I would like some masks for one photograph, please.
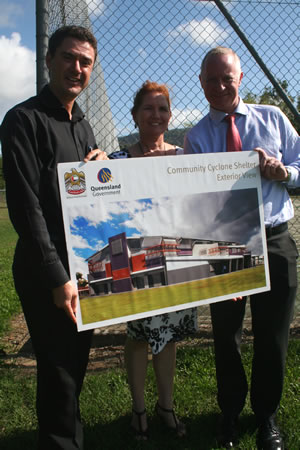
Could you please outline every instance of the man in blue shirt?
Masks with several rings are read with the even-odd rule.
[[[218,47],[207,53],[202,63],[199,79],[210,106],[210,112],[187,134],[185,142],[185,153],[226,152],[226,137],[228,125],[226,116],[234,114],[236,126],[240,136],[241,150],[255,150],[259,153],[266,232],[271,285],[271,291],[251,296],[252,327],[254,336],[254,353],[252,367],[250,398],[258,426],[257,445],[258,449],[279,450],[284,448],[283,441],[275,421],[275,416],[279,406],[282,392],[290,323],[292,319],[297,287],[297,270],[296,261],[298,254],[295,243],[288,231],[288,222],[293,216],[293,206],[286,189],[287,185],[293,187],[300,186],[300,142],[298,134],[287,118],[277,107],[265,105],[246,105],[239,96],[239,87],[243,77],[239,57],[230,48]],[[211,313],[214,337],[217,382],[218,386],[218,403],[222,412],[220,433],[218,437],[219,443],[227,448],[233,447],[237,438],[238,417],[244,406],[248,388],[240,353],[241,334],[246,302],[245,298],[237,302],[227,301],[211,304]]]

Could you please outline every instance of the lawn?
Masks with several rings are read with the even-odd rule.
[[[189,435],[181,442],[164,430],[163,426],[153,412],[156,399],[156,390],[152,365],[149,364],[146,392],[146,402],[149,415],[150,441],[142,445],[136,443],[128,431],[130,416],[130,396],[124,369],[111,369],[87,374],[81,397],[81,408],[85,431],[86,450],[122,450],[140,448],[155,450],[172,449],[211,450],[217,448],[214,435],[218,417],[218,409],[216,403],[216,387],[213,352],[212,346],[190,344],[179,348],[175,384],[175,396],[176,410],[188,427]],[[34,407],[35,377],[17,369],[9,369],[0,366],[0,448],[7,450],[33,450],[36,437],[36,421]],[[288,358],[285,388],[278,417],[278,421],[285,436],[287,448],[293,450],[300,448],[299,430],[300,426],[300,391],[299,387],[300,367],[300,340],[292,340],[290,344]],[[250,450],[255,448],[255,429],[254,420],[248,402],[241,416],[239,449]],[[252,348],[249,344],[243,346],[243,358],[249,377]]]

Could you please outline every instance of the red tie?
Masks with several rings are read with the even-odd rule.
[[[226,138],[226,150],[227,152],[240,151],[242,150],[242,145],[241,140],[238,129],[237,128],[235,124],[235,114],[231,114],[227,116],[226,116],[224,120],[228,121],[228,126]]]

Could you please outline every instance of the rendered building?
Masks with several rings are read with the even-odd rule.
[[[90,295],[98,295],[123,292],[133,290],[173,284],[205,278],[244,269],[251,266],[251,254],[244,245],[232,242],[205,240],[194,238],[177,238],[164,236],[126,237],[126,232],[110,237],[107,245],[87,259],[89,270],[88,278]]]

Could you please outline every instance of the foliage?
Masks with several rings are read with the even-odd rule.
[[[179,147],[183,147],[184,143],[184,137],[191,127],[191,126],[188,127],[180,129],[173,129],[166,132],[164,138],[165,136],[165,141],[171,144],[175,145]],[[119,141],[120,149],[125,148],[127,148],[137,142],[139,138],[139,133],[135,133],[127,136],[119,137]]]
[[[82,273],[78,272],[76,272],[76,276],[78,287],[85,287],[88,283],[88,281],[84,278]]]
[[[216,385],[213,347],[190,342],[178,349],[174,394],[177,413],[188,426],[188,436],[182,440],[177,439],[165,429],[153,410],[157,397],[153,367],[149,364],[146,391],[146,402],[149,419],[150,440],[142,445],[134,441],[129,431],[129,425],[131,413],[131,402],[125,369],[111,369],[90,373],[86,377],[81,396],[81,409],[85,432],[85,448],[96,450],[104,449],[109,450],[119,449],[128,450],[141,448],[150,450],[165,449],[192,450],[196,449],[207,450],[217,449],[215,434],[219,411],[216,402]],[[24,369],[16,369],[2,365],[0,369],[0,447],[9,450],[31,450],[35,447],[37,423],[34,408],[35,386],[35,374],[24,376]],[[293,449],[300,448],[300,395],[298,382],[300,374],[300,340],[292,340],[289,347],[287,363],[285,387],[277,421],[284,432],[287,448]],[[255,439],[255,423],[248,399],[240,420],[240,440],[239,449],[247,450],[256,448]],[[251,376],[252,344],[244,344],[242,355],[248,378]]]
[[[139,135],[138,133],[134,133],[129,135],[120,137],[118,138],[120,149],[127,148],[134,144],[135,143],[139,140]]]
[[[289,119],[299,134],[300,132],[300,126],[299,122],[283,100],[279,95],[274,87],[265,86],[262,94],[256,94],[248,92],[243,99],[247,103],[263,104],[274,105],[280,108],[281,110]],[[278,79],[278,82],[284,91],[286,92],[292,103],[295,103],[295,98],[288,94],[288,82],[284,80],[280,82]],[[300,95],[298,95],[297,100],[297,109],[300,110]]]

